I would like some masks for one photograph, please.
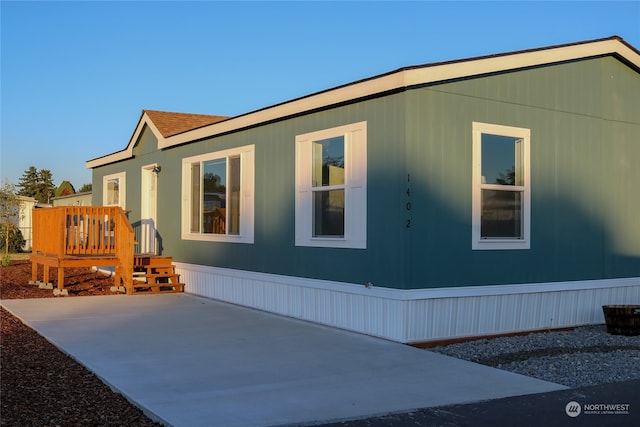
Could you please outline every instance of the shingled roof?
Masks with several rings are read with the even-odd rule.
[[[222,121],[229,117],[222,116],[169,112],[150,110],[144,110],[142,114],[146,113],[149,118],[153,123],[164,138],[167,138],[185,132]]]

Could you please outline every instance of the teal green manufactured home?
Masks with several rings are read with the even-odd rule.
[[[617,37],[578,43],[401,69],[235,117],[143,111],[126,149],[86,162],[93,171],[93,205],[117,204],[130,211],[130,218],[137,231],[140,251],[173,256],[187,292],[403,342],[413,342],[603,322],[601,304],[640,304],[640,52]]]

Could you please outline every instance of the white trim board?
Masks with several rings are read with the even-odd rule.
[[[599,323],[604,323],[601,306],[607,304],[626,304],[640,301],[640,277],[619,279],[565,282],[402,290],[374,286],[369,288],[362,285],[236,270],[174,262],[187,292],[257,309],[406,343],[443,339],[497,334]]]

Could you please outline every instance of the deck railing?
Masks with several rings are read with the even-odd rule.
[[[69,206],[37,209],[33,210],[33,252],[47,254],[70,255],[115,255],[125,246],[133,245],[133,230],[123,210],[119,207]]]
[[[119,207],[73,206],[63,206],[59,207],[34,209],[32,218],[33,236],[32,253],[60,259],[72,257],[105,257],[110,256],[117,259],[116,268],[116,277],[121,277],[126,285],[133,273],[134,231],[123,209]]]

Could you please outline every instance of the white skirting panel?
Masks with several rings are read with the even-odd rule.
[[[367,288],[360,285],[203,266],[175,262],[176,270],[181,276],[181,282],[186,284],[185,291],[193,294],[366,334],[405,343],[454,338],[603,323],[602,304],[640,304],[640,278],[634,278],[533,284],[482,286],[410,290],[400,290],[378,287]]]

